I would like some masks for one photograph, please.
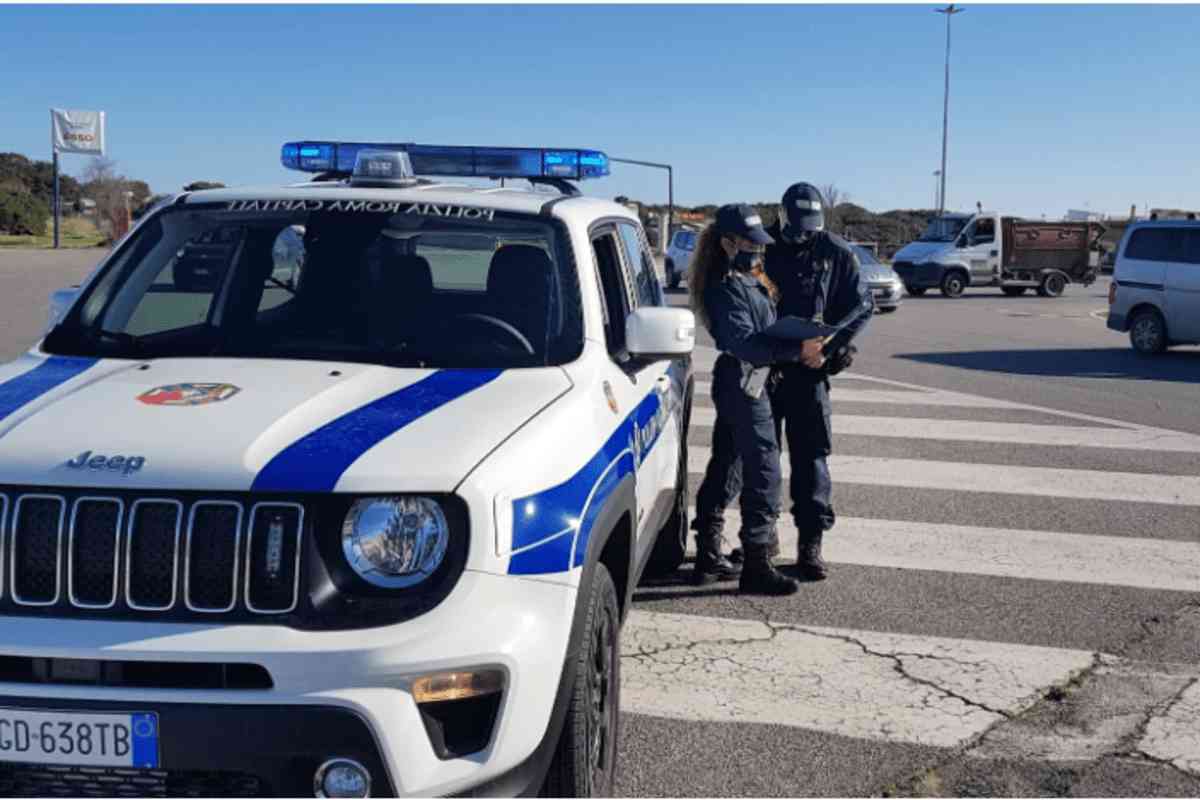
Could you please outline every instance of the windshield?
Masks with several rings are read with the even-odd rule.
[[[135,358],[183,356],[221,356],[356,361],[401,366],[521,367],[561,364],[576,358],[582,347],[582,324],[578,289],[559,229],[544,219],[486,209],[357,202],[358,210],[286,210],[307,205],[301,200],[227,203],[172,207],[149,221],[121,248],[72,314],[48,336],[44,347],[52,353]]]
[[[969,218],[961,217],[943,217],[930,220],[929,224],[918,240],[924,242],[947,242],[954,241],[966,224]]]
[[[860,245],[851,245],[858,258],[861,265],[876,265],[880,263],[870,249]]]

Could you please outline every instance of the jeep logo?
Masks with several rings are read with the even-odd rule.
[[[141,470],[145,462],[145,458],[140,456],[117,456],[93,455],[92,451],[88,450],[81,453],[73,459],[66,462],[65,466],[74,470],[82,470],[119,472],[126,477]]]

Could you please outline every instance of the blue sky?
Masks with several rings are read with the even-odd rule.
[[[944,26],[930,6],[497,6],[417,7],[291,5],[266,7],[0,7],[0,74],[5,75],[0,114],[0,150],[49,158],[49,106],[107,110],[110,153],[122,171],[167,192],[198,178],[241,184],[288,180],[278,161],[279,144],[293,138],[334,138],[457,144],[587,146],[618,156],[675,164],[677,203],[774,200],[791,181],[834,182],[856,202],[874,210],[932,206],[940,149]],[[1200,87],[1200,6],[978,6],[954,18],[948,201],[951,207],[985,206],[1019,214],[1060,216],[1068,207],[1125,213],[1131,204],[1200,208]],[[659,172],[615,165],[613,177],[588,185],[589,193],[665,202],[665,179]],[[63,156],[66,172],[81,172],[86,157]]]

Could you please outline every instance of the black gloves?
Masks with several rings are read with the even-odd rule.
[[[848,368],[852,365],[854,356],[857,352],[857,348],[851,344],[841,344],[834,347],[830,352],[826,353],[826,361],[825,370],[828,375],[836,375]]]

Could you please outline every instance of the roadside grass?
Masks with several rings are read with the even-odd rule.
[[[81,217],[70,217],[62,220],[60,227],[60,248],[85,248],[98,247],[107,244],[107,237],[99,231],[91,220]],[[45,248],[53,248],[52,221],[48,221],[43,235],[16,235],[0,234],[0,247]]]

